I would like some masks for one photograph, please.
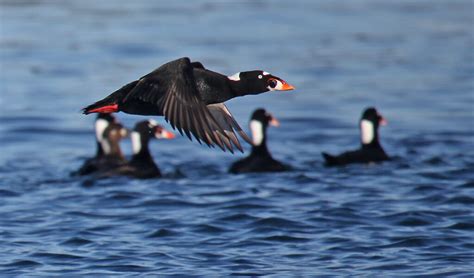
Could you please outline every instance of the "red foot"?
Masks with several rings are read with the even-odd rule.
[[[117,112],[118,110],[118,104],[113,104],[111,105],[103,106],[98,108],[92,109],[86,112],[91,113],[110,113]]]

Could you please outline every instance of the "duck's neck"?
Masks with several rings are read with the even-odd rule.
[[[230,83],[231,89],[235,97],[243,96],[248,95],[255,95],[263,93],[260,88],[258,88],[254,85],[249,82],[246,82],[242,80],[235,81],[230,79]]]
[[[110,157],[115,157],[122,158],[124,157],[122,152],[118,141],[113,141],[105,139],[101,142],[100,146],[101,145],[104,155]]]
[[[132,161],[137,159],[142,160],[152,160],[152,157],[150,153],[148,145],[149,141],[149,140],[148,136],[143,136],[138,132],[134,131],[131,135],[132,146],[133,152]]]
[[[109,124],[106,120],[102,119],[97,119],[95,123],[96,140],[97,148],[96,156],[103,156],[105,153],[101,142],[105,140],[103,137],[103,134],[105,130],[108,126]]]
[[[362,148],[369,148],[380,147],[378,132],[378,128],[371,122],[367,120],[363,120],[360,122],[361,142]]]
[[[252,150],[252,155],[265,156],[270,156],[270,154],[267,147],[266,138],[266,128],[260,121],[252,120],[250,123],[250,129],[252,133],[252,139],[253,143]]]
[[[98,141],[96,141],[96,145],[97,145],[96,149],[97,149],[96,153],[96,157],[102,156],[104,155],[104,151],[100,142]]]
[[[256,145],[252,146],[252,150],[251,155],[264,156],[271,156],[270,152],[268,150],[266,142],[264,137],[264,141],[259,145]]]

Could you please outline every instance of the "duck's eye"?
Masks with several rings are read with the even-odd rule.
[[[268,85],[272,88],[275,88],[277,85],[277,81],[275,79],[271,79],[268,81]]]

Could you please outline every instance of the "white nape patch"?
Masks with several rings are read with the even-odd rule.
[[[159,124],[153,119],[150,119],[148,120],[151,125],[156,126]]]
[[[235,73],[234,75],[228,76],[228,79],[235,81],[240,81],[240,72]]]
[[[96,138],[98,142],[102,142],[104,138],[103,139],[103,134],[105,130],[109,125],[109,123],[107,120],[103,119],[97,119],[95,122],[95,126]]]
[[[372,142],[374,138],[374,127],[373,123],[367,120],[361,120],[360,124],[361,132],[361,140],[363,144],[368,144]]]
[[[270,73],[269,73],[265,71],[264,70],[263,75],[270,75]]]
[[[134,130],[131,134],[132,149],[133,153],[134,154],[138,154],[140,151],[142,147],[141,142],[141,137],[139,133],[135,131]]]
[[[151,119],[149,119],[148,122],[148,127],[152,129],[158,125],[158,124],[155,120]]]
[[[263,130],[263,126],[261,122],[256,120],[251,120],[250,123],[250,128],[252,135],[252,140],[254,145],[257,146],[261,145],[263,141],[264,137]]]
[[[277,83],[277,85],[273,88],[269,86],[267,86],[267,90],[268,88],[270,92],[271,91],[282,90],[283,86],[282,82],[276,79],[274,79]]]

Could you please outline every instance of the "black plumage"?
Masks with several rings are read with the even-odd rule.
[[[228,171],[232,173],[267,172],[279,172],[291,170],[290,166],[282,163],[279,161],[274,159],[268,149],[266,137],[267,137],[267,129],[269,125],[275,126],[279,126],[277,119],[263,109],[259,109],[255,110],[250,119],[250,128],[252,132],[253,145],[250,155],[233,163]]]
[[[235,131],[245,140],[250,142],[248,136],[244,133],[223,102],[235,97],[253,94],[257,94],[272,90],[290,90],[294,88],[281,79],[262,71],[256,71],[242,72],[233,78],[208,70],[199,62],[191,62],[189,58],[185,57],[167,63],[143,77],[124,86],[107,97],[83,109],[85,114],[97,112],[114,112],[121,111],[131,114],[164,116],[167,121],[182,134],[185,133],[192,141],[192,135],[199,141],[211,146],[217,145],[223,150],[227,149],[233,153],[233,145],[242,151],[240,143],[236,136]]]
[[[96,138],[96,152],[95,156],[86,160],[80,168],[76,171],[71,174],[74,175],[87,175],[95,172],[99,170],[104,160],[105,155],[104,150],[102,146],[102,142],[104,139],[104,132],[107,127],[112,123],[117,123],[117,121],[113,114],[109,114],[99,113],[95,121],[95,126],[94,126]]]
[[[128,131],[116,119],[112,114],[99,114],[96,120],[95,128],[96,134],[96,140],[97,148],[96,155],[92,158],[86,160],[79,170],[73,173],[73,175],[84,175],[97,174],[117,167],[124,164],[126,161],[120,148],[119,141],[128,135]]]
[[[361,133],[361,146],[359,149],[345,152],[336,156],[323,152],[322,154],[325,160],[325,164],[328,166],[338,166],[353,163],[365,163],[386,161],[390,159],[388,155],[386,154],[379,141],[379,137],[378,130],[380,125],[385,125],[386,121],[378,112],[374,107],[369,107],[363,113],[360,121]]]
[[[132,132],[132,138],[133,154],[131,158],[127,163],[109,171],[103,174],[109,176],[126,176],[143,179],[154,178],[162,177],[161,171],[154,161],[148,146],[150,139],[154,138],[161,139],[171,139],[176,136],[151,120],[145,120],[136,124]]]

